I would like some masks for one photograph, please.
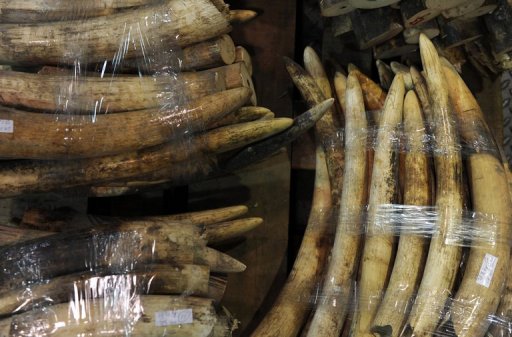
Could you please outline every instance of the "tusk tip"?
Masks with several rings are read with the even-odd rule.
[[[287,56],[283,56],[283,60],[286,62],[293,62],[291,58]]]
[[[293,120],[292,118],[282,117],[280,118],[274,118],[273,120],[269,121],[273,125],[275,129],[283,130],[293,125]]]
[[[307,62],[305,61],[315,59],[319,60],[318,54],[316,52],[311,46],[306,46],[308,47],[305,47],[303,55],[304,60],[307,64]]]
[[[426,34],[422,33],[420,33],[419,39],[420,49],[422,45],[432,43]]]
[[[352,88],[357,85],[359,85],[359,81],[356,73],[352,71],[353,72],[350,72],[348,77],[347,80],[347,89]]]
[[[307,53],[313,53],[315,52],[313,48],[310,46],[306,46],[304,50],[305,55]]]
[[[355,64],[351,63],[349,63],[347,67],[347,69],[349,73],[353,71],[359,71],[359,69]]]
[[[336,71],[335,75],[335,79],[346,79],[347,77],[346,75],[339,71]]]
[[[334,102],[335,101],[334,98],[329,98],[319,104],[322,106],[326,105],[331,106]]]

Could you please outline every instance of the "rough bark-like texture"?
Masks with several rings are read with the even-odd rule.
[[[139,10],[84,20],[78,20],[72,23],[68,21],[21,25],[0,25],[0,62],[4,64],[73,64],[78,61],[82,63],[92,63],[112,60],[121,61],[126,58],[148,57],[154,60],[169,52],[175,46],[182,47],[212,38],[231,31],[226,15],[222,14],[209,0],[194,0],[190,1],[174,0],[167,0],[159,5],[144,7]]]

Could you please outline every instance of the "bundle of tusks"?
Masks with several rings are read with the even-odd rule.
[[[0,163],[0,197],[10,197],[25,193],[91,186],[89,194],[99,196],[119,195],[157,184],[183,184],[242,167],[276,153],[315,123],[332,102],[326,102],[293,120],[286,118],[275,118],[271,110],[258,106],[252,80],[252,65],[249,53],[242,46],[236,46],[229,35],[232,22],[244,22],[255,16],[255,12],[248,10],[229,10],[222,0],[138,0],[77,2],[49,1],[18,1],[2,0],[0,6],[0,63],[14,66],[0,71],[0,158],[5,158]],[[179,63],[175,68],[173,60]]]
[[[88,193],[98,196],[118,195],[156,184],[181,184],[237,169],[274,154],[314,125],[335,101],[326,100],[294,119],[276,118],[269,109],[258,107],[252,80],[251,58],[244,48],[236,46],[229,35],[231,24],[252,19],[253,11],[230,11],[222,0],[20,1],[0,0],[0,65],[0,105],[0,185],[0,197],[80,187],[90,188]],[[259,218],[236,219],[247,211],[246,206],[166,217],[150,217],[138,219],[97,219],[87,222],[71,219],[65,224],[85,225],[59,233],[23,228],[1,227],[2,242],[10,244],[0,247],[0,316],[14,315],[0,321],[0,336],[39,335],[64,336],[94,335],[175,336],[230,336],[237,323],[218,307],[226,286],[225,274],[245,270],[243,263],[208,246],[236,238],[261,223]]]
[[[37,329],[41,334],[55,336],[103,335],[106,328],[110,328],[113,335],[156,336],[230,336],[237,323],[226,310],[218,310],[226,287],[226,273],[242,272],[246,267],[240,262],[206,244],[215,246],[239,238],[262,223],[262,219],[253,217],[240,218],[249,211],[246,206],[232,206],[211,210],[165,216],[152,216],[137,218],[120,218],[85,216],[77,212],[37,209],[27,210],[19,227],[0,226],[1,247],[0,300],[0,336],[18,336]],[[165,324],[158,321],[158,312],[177,312],[191,309],[192,316],[189,322],[172,322]],[[51,319],[44,315],[49,312],[53,315]]]
[[[348,77],[337,71],[333,83],[343,116],[332,109],[330,121],[325,115],[321,121],[330,124],[336,116],[344,119],[344,144],[325,143],[326,136],[317,125],[316,179],[311,213],[303,241],[291,273],[273,306],[251,336],[298,336],[302,329],[302,336],[430,336],[435,335],[476,337],[506,335],[512,319],[510,301],[512,275],[509,270],[512,207],[508,181],[509,171],[476,100],[455,69],[440,56],[427,36],[421,35],[420,44],[423,73],[412,67],[393,76],[388,93],[351,64]],[[401,204],[415,207],[434,206],[436,211],[435,224],[436,232],[430,237],[412,232],[392,233],[381,230],[378,217],[380,205]],[[330,84],[318,56],[308,46],[304,54],[305,70],[291,60],[286,64],[294,82],[306,101],[311,104],[331,96]],[[462,227],[462,232],[478,230],[489,236],[490,240],[482,242],[448,242],[449,234]],[[470,203],[475,213],[489,215],[487,220],[466,223],[463,218],[465,188],[470,190]],[[325,243],[331,235],[330,219],[337,219],[333,247]],[[405,149],[392,144],[397,138],[406,143]],[[376,130],[374,142],[369,142],[370,130]],[[467,170],[468,187],[463,184],[463,172]],[[461,144],[468,148],[462,162]],[[462,245],[470,248],[463,254]],[[379,110],[375,115],[366,111]]]

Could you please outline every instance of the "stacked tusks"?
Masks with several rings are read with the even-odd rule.
[[[333,103],[328,101],[307,112],[303,117],[299,116],[294,120],[286,118],[265,119],[219,127],[196,135],[187,142],[180,139],[137,151],[131,151],[116,155],[72,160],[61,160],[45,161],[39,160],[5,161],[0,167],[0,193],[4,196],[13,196],[29,192],[42,192],[56,189],[98,184],[119,180],[129,181],[148,176],[148,184],[152,181],[165,181],[177,184],[188,182],[211,174],[224,172],[223,163],[218,163],[218,155],[238,149],[242,151],[226,163],[227,166],[243,167],[256,160],[264,158],[274,153],[278,149],[287,145],[314,124]],[[274,146],[270,148],[263,147],[257,156],[242,156],[244,152],[251,152],[251,148],[243,149],[249,145],[265,139]],[[286,137],[280,134],[284,131],[288,132]],[[277,134],[276,140],[270,137]]]
[[[361,215],[367,200],[366,185],[366,146],[365,135],[359,132],[367,128],[366,116],[361,88],[355,74],[349,73],[346,85],[346,99],[344,105],[346,138],[352,140],[345,143],[345,168],[343,186],[334,243],[334,248],[331,253],[331,258],[325,278],[322,291],[327,298],[317,306],[309,328],[307,336],[327,336],[340,333],[349,308],[350,295],[352,291],[353,278],[357,265],[362,228],[351,228],[350,224],[362,224]],[[344,91],[340,92],[338,84],[342,75],[338,73],[335,81],[336,91],[343,95]]]
[[[135,0],[78,2],[54,1],[0,1],[0,64],[16,66],[16,71],[3,66],[0,77],[0,121],[8,126],[0,130],[0,164],[0,197],[71,188],[88,188],[93,195],[109,196],[122,194],[157,184],[183,184],[243,167],[277,153],[316,123],[334,103],[324,99],[296,119],[276,118],[270,110],[258,106],[252,79],[252,64],[249,54],[228,36],[232,23],[242,23],[254,17],[255,12],[246,10],[230,11],[222,0]],[[228,314],[218,310],[226,285],[225,273],[241,272],[246,269],[243,263],[209,246],[236,239],[262,222],[259,218],[238,219],[248,208],[230,210],[217,210],[207,213],[125,220],[115,219],[97,219],[83,227],[59,233],[29,229],[2,228],[0,234],[7,245],[0,247],[0,316],[14,315],[0,321],[0,336],[18,336],[33,332],[52,336],[99,335],[106,332],[118,335],[230,336],[237,323]]]
[[[407,305],[414,294],[421,276],[426,254],[426,239],[420,236],[408,235],[401,235],[391,276],[384,296],[372,324],[372,331],[381,335],[397,336],[404,322]],[[407,205],[430,206],[432,201],[429,164],[426,157],[425,144],[424,121],[417,97],[413,91],[409,91],[404,102],[404,129],[406,141],[409,146],[405,161],[405,175],[403,203]]]
[[[315,130],[319,144],[323,146],[327,162],[327,166],[331,188],[333,195],[333,201],[334,205],[338,204],[341,191],[344,157],[341,143],[338,138],[339,118],[336,113],[334,105],[315,125]],[[305,54],[305,62],[307,59],[310,71],[313,70],[311,74],[289,58],[285,58],[286,67],[295,85],[299,90],[309,106],[314,106],[326,98],[332,96],[330,84],[325,82],[326,75],[320,62],[318,56],[314,57],[310,55],[313,51],[312,49],[306,49]]]
[[[421,35],[420,44],[424,75],[413,68],[407,71],[395,64],[396,74],[387,93],[352,65],[347,78],[337,73],[334,81],[339,102],[344,112],[344,166],[328,169],[337,161],[321,161],[322,147],[330,147],[334,158],[341,153],[331,142],[317,144],[317,174],[312,211],[306,234],[292,272],[276,302],[252,336],[297,336],[302,329],[302,336],[337,336],[350,330],[350,336],[429,336],[438,334],[470,337],[497,336],[510,322],[510,279],[507,275],[510,256],[509,240],[512,210],[507,171],[495,142],[476,100],[459,75],[447,61],[440,58],[434,46],[425,35]],[[405,229],[401,232],[391,232],[383,227],[379,206],[397,204],[420,209],[435,206],[435,215],[428,219],[423,216],[411,223],[395,223]],[[313,71],[309,74],[291,61],[286,62],[294,81],[309,104],[315,104],[311,92],[326,94],[324,77]],[[471,145],[466,158],[472,210],[477,217],[477,221],[469,221],[463,215],[463,167],[461,143]],[[324,247],[317,246],[328,225],[317,218],[327,210],[336,213],[337,224],[332,251],[327,238],[323,238]],[[341,194],[331,193],[330,200],[319,199],[320,192],[326,190],[326,172],[337,172],[343,179]],[[424,231],[433,221],[435,230],[429,242]],[[380,110],[366,122],[363,101],[368,110]],[[470,246],[469,255],[464,261],[461,253],[463,244]],[[373,127],[376,131],[374,145],[369,141]],[[325,254],[329,249],[331,257],[325,261]],[[460,273],[461,263],[465,264],[464,274]],[[398,141],[406,145],[397,147]],[[324,141],[319,133],[317,139]]]
[[[231,273],[244,271],[245,267],[242,263],[206,245],[215,245],[241,236],[261,224],[261,218],[240,218],[249,210],[244,205],[168,216],[157,216],[132,219],[77,217],[61,219],[54,213],[33,209],[24,216],[26,227],[50,229],[61,233],[4,227],[0,230],[0,235],[11,243],[0,248],[3,258],[0,279],[0,315],[15,315],[0,321],[1,336],[15,336],[34,323],[34,318],[50,310],[57,320],[49,322],[44,331],[54,336],[79,335],[93,331],[99,334],[108,326],[114,329],[123,329],[123,323],[130,327],[129,334],[144,330],[147,335],[171,334],[178,336],[230,336],[237,323],[226,313],[217,313],[215,307],[221,301],[226,288],[226,278],[209,272]],[[191,310],[190,321],[182,324],[158,324],[158,312]],[[24,269],[23,264],[37,260],[52,260],[51,264],[39,265],[33,270]],[[78,228],[70,229],[79,222],[83,224]]]
[[[329,163],[333,164],[339,159],[343,157],[339,146],[329,146],[324,150],[323,141],[335,139],[335,127],[333,123],[336,117],[335,110],[331,109],[316,125],[315,130],[318,135],[316,149],[316,173],[312,207],[304,237],[292,270],[284,286],[270,311],[252,334],[252,336],[277,336],[282,337],[297,336],[310,310],[308,304],[299,302],[309,300],[309,298],[300,298],[301,295],[308,296],[313,293],[316,277],[321,274],[328,255],[329,247],[326,242],[330,228],[329,223],[334,202],[333,196],[339,192],[332,190],[330,181],[335,173],[342,179],[340,166],[332,167],[329,171]],[[310,106],[315,105],[324,100],[327,95],[321,91],[314,78],[298,65],[289,59],[285,59],[288,70],[297,86]]]
[[[0,64],[14,64],[23,70],[23,66],[42,67],[38,73],[8,70],[0,71],[0,119],[12,127],[0,132],[0,158],[9,159],[0,162],[0,197],[11,197],[26,193],[85,187],[94,196],[114,196],[161,184],[185,184],[249,165],[277,153],[312,126],[323,116],[332,103],[319,101],[317,106],[293,120],[286,118],[274,118],[274,113],[265,108],[256,106],[256,96],[251,77],[252,63],[249,55],[243,47],[235,45],[229,34],[232,22],[240,23],[252,19],[256,13],[248,10],[230,11],[222,0],[164,1],[145,0],[95,1],[91,4],[65,3],[58,1],[0,1],[0,39],[7,42],[0,46]],[[174,63],[168,64],[156,56],[177,57],[181,72],[172,71]]]
[[[434,166],[436,174],[436,197],[435,204],[438,211],[437,227],[440,234],[432,238],[421,282],[418,291],[418,299],[411,310],[406,327],[412,334],[427,334],[435,331],[439,319],[444,310],[445,303],[453,289],[461,257],[461,246],[447,244],[447,237],[457,229],[462,223],[462,162],[455,122],[453,112],[450,107],[447,85],[436,49],[428,39],[422,35],[420,39],[420,50],[428,89],[430,97],[433,124],[434,146]]]
[[[53,320],[60,324],[59,328],[52,332],[51,336],[73,336],[86,334],[100,335],[105,333],[105,328],[109,331],[121,331],[130,335],[142,335],[157,336],[169,334],[178,337],[196,336],[213,337],[227,337],[232,335],[232,322],[228,316],[217,317],[213,301],[209,299],[189,297],[152,295],[137,296],[135,303],[127,301],[123,303],[125,312],[124,320],[112,320],[108,315],[103,315],[110,311],[113,315],[119,307],[108,303],[103,299],[89,300],[87,306],[88,314],[80,313],[80,305],[58,304],[51,306]],[[19,321],[33,319],[30,313],[26,313],[0,321],[0,331],[3,336],[15,336],[24,331],[24,327],[19,325]],[[192,322],[185,320],[186,324],[179,324],[168,326],[159,321],[153,321],[153,317],[158,317],[163,312],[192,312]],[[64,325],[61,324],[67,321],[72,324]],[[50,328],[56,328],[51,323]],[[136,312],[143,310],[143,314]]]
[[[501,160],[499,150],[490,131],[485,122],[483,114],[477,102],[464,82],[454,69],[443,62],[443,71],[449,85],[449,92],[462,140],[469,144],[476,144],[474,152],[469,155],[468,166],[473,208],[477,213],[494,215],[495,223],[488,223],[484,221],[477,224],[480,230],[493,234],[497,241],[480,244],[476,247],[472,247],[462,282],[457,291],[450,312],[450,316],[457,336],[483,336],[491,323],[488,317],[494,314],[499,304],[506,278],[510,278],[509,263],[510,246],[509,248],[510,226],[512,219],[512,205],[509,195],[507,174]],[[475,285],[475,281],[481,272],[482,264],[490,259],[495,261],[494,273],[489,283]]]
[[[405,90],[402,76],[398,75],[394,79],[384,105],[382,115],[380,119],[374,158],[372,177],[369,190],[367,221],[368,225],[367,230],[368,234],[365,241],[362,258],[360,284],[358,295],[360,304],[370,298],[381,293],[385,288],[387,273],[392,258],[394,239],[392,235],[379,235],[379,230],[377,222],[377,214],[380,204],[393,204],[397,193],[396,169],[398,165],[397,158],[394,154],[396,150],[393,145],[397,136],[397,129],[402,120],[403,100]],[[363,308],[356,313],[354,319],[353,332],[355,336],[364,336],[368,330],[379,304],[377,300],[372,300]]]
[[[2,41],[10,41],[17,44],[15,49],[9,44],[5,44],[0,50],[0,63],[5,64],[57,64],[68,63],[73,64],[77,56],[71,46],[94,46],[94,51],[87,52],[87,60],[91,63],[112,59],[116,53],[120,53],[119,57],[128,59],[140,56],[140,52],[148,52],[140,48],[158,48],[160,44],[167,44],[170,48],[174,45],[185,47],[227,33],[231,30],[229,19],[229,12],[225,12],[225,5],[219,3],[219,8],[209,0],[194,0],[185,2],[173,0],[165,0],[131,10],[124,11],[105,16],[92,17],[85,20],[75,20],[72,25],[66,20],[47,22],[41,22],[33,21],[27,24],[9,25],[3,27],[1,33]],[[132,43],[132,39],[139,44],[136,48],[129,48],[125,45]],[[71,12],[67,17],[75,18],[76,14]],[[40,42],[35,45],[34,41]]]

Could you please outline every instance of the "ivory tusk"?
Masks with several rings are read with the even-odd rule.
[[[226,162],[224,167],[228,172],[242,167],[249,163],[261,160],[276,152],[283,147],[286,146],[296,139],[302,134],[314,126],[317,122],[333,104],[334,100],[330,99],[323,102],[295,118],[292,126],[282,133],[261,142],[251,145],[235,155]]]
[[[491,322],[489,316],[496,312],[509,270],[510,249],[509,244],[510,234],[509,230],[512,219],[512,204],[509,197],[507,173],[501,162],[500,153],[492,135],[485,121],[483,113],[478,103],[462,79],[445,59],[445,64],[443,68],[462,140],[471,146],[467,161],[473,210],[479,214],[492,215],[492,219],[482,220],[477,223],[476,227],[488,240],[475,240],[471,249],[462,281],[453,300],[450,317],[456,337],[483,337]],[[482,270],[489,259],[496,260],[488,281],[478,281]]]
[[[459,142],[450,108],[446,82],[437,52],[433,44],[425,35],[420,34],[420,51],[429,92],[432,111],[433,129],[433,134],[436,140],[434,148],[434,161],[436,176],[436,208],[439,213],[436,223],[439,233],[432,238],[423,275],[415,302],[404,331],[405,336],[427,336],[433,333],[444,309],[445,302],[451,293],[459,266],[461,255],[461,247],[450,243],[446,241],[457,226],[460,226],[462,218],[462,163],[461,156],[458,146]]]
[[[245,23],[255,18],[258,14],[256,11],[243,9],[239,9],[237,10],[230,10],[229,15],[229,21],[232,23],[236,24]]]
[[[332,108],[325,113],[321,120],[318,121],[315,127],[315,131],[320,139],[320,144],[325,147],[325,152],[333,196],[333,200],[335,204],[339,203],[339,197],[341,193],[342,176],[344,159],[341,143],[337,136],[337,124],[335,111]],[[313,77],[296,63],[290,59],[285,57],[286,68],[292,79],[295,85],[299,90],[309,106],[312,107],[320,103],[325,100],[325,95],[321,90]]]
[[[357,76],[363,91],[363,95],[365,102],[366,108],[372,112],[373,124],[379,125],[379,121],[381,113],[380,109],[381,110],[384,104],[387,94],[382,88],[367,76],[360,71],[356,69],[352,71],[357,75]]]
[[[395,74],[401,73],[404,77],[404,81],[406,89],[409,90],[413,90],[414,86],[413,83],[411,76],[409,67],[406,66],[398,62],[394,61],[390,63],[390,66],[392,70]]]
[[[379,229],[377,217],[380,205],[393,204],[396,199],[397,191],[397,179],[398,159],[396,145],[398,127],[402,121],[405,90],[403,77],[399,74],[395,76],[384,105],[378,131],[369,193],[366,238],[361,260],[361,275],[358,284],[360,285],[357,298],[359,310],[354,314],[352,330],[352,336],[358,337],[371,335],[370,331],[371,325],[377,311],[383,292],[388,281],[394,250],[394,235],[384,233]]]
[[[218,127],[234,124],[248,122],[257,120],[266,116],[273,113],[268,109],[264,107],[254,106],[245,106],[235,110],[209,126],[212,129]]]
[[[154,4],[156,0],[119,0],[115,1],[103,0],[97,0],[86,3],[67,1],[29,0],[2,0],[0,3],[0,22],[5,23],[30,23],[52,21],[75,20],[80,20],[97,16],[102,16],[111,15],[123,10],[141,6]]]
[[[380,85],[383,89],[388,90],[391,85],[394,75],[393,71],[392,71],[391,67],[381,60],[377,60],[376,63],[377,68],[379,76]]]
[[[349,307],[353,288],[352,284],[360,255],[361,234],[363,230],[363,220],[362,216],[367,197],[366,174],[366,116],[362,91],[356,76],[352,73],[348,77],[346,91],[344,87],[340,93],[346,97],[345,116],[345,169],[343,186],[334,242],[326,276],[321,291],[326,300],[320,301],[316,307],[314,315],[308,330],[307,336],[336,337],[340,335]],[[335,85],[339,83],[335,81]]]
[[[112,301],[110,297],[89,299],[86,308],[83,312],[78,307],[80,303],[73,302],[49,306],[47,310],[51,310],[54,320],[42,329],[44,333],[56,337],[64,337],[88,334],[101,335],[106,329],[113,330],[117,334],[127,334],[126,320],[130,321],[129,333],[134,336],[171,334],[177,337],[226,337],[231,335],[232,328],[227,321],[220,321],[215,310],[212,300],[193,297],[148,295],[138,296],[130,296],[126,295],[127,299],[121,304],[117,301]],[[14,316],[0,321],[0,336],[15,336],[20,334],[27,325],[16,322],[27,322],[34,323],[34,317],[40,317],[42,313],[36,310]],[[191,324],[156,324],[157,312],[167,312],[179,310],[192,310],[193,317]],[[224,325],[222,329],[214,327],[219,323]],[[135,312],[143,312],[144,314],[133,317]],[[112,315],[105,315],[105,311],[112,313]]]
[[[420,281],[427,252],[427,241],[423,236],[406,232],[400,234],[400,239],[390,280],[383,298],[372,324],[371,331],[381,336],[390,337],[398,337],[405,322],[412,299]],[[424,143],[425,139],[424,122],[418,100],[413,91],[408,91],[404,103],[404,126],[407,148],[405,159],[404,205],[425,206],[430,206],[432,201],[430,182],[431,177],[427,157],[428,144]],[[412,224],[404,223],[397,226],[406,228]]]
[[[229,32],[231,28],[226,14],[220,12],[218,8],[208,0],[190,0],[185,3],[175,0],[166,0],[161,4],[144,7],[137,10],[101,17],[97,17],[82,21],[76,21],[71,25],[69,21],[3,26],[0,32],[1,39],[6,42],[0,49],[0,63],[7,64],[72,64],[85,54],[69,53],[69,45],[84,46],[91,48],[86,54],[88,63],[97,63],[120,58],[130,59],[143,56],[141,49],[147,54],[157,52],[162,44],[172,45],[176,44],[182,47],[203,41]],[[137,48],[132,47],[129,43],[126,50],[120,50],[119,43],[132,35]],[[151,37],[151,41],[142,41],[138,36]]]
[[[13,122],[13,133],[0,133],[0,157],[32,159],[44,158],[49,159],[61,159],[80,158],[115,154],[144,148],[164,143],[186,132],[199,131],[207,124],[217,120],[231,111],[240,108],[249,98],[250,90],[243,88],[237,88],[200,98],[179,109],[145,110],[97,116],[91,121],[89,116],[82,118],[68,115],[42,114],[25,112],[6,109],[0,110],[0,119],[9,120]]]
[[[272,307],[250,337],[296,337],[307,318],[309,310],[308,296],[313,293],[318,275],[322,272],[327,258],[329,249],[326,244],[326,237],[330,228],[329,223],[332,202],[325,156],[321,146],[317,144],[316,161],[315,186],[311,211],[308,221],[308,225],[292,270]]]

